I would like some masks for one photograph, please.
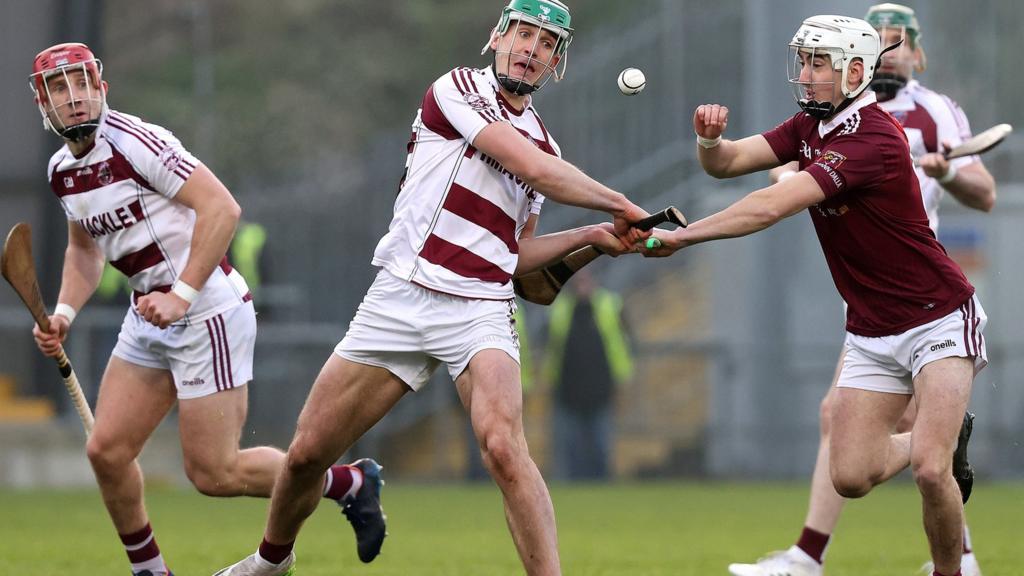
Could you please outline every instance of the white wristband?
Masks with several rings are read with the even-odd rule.
[[[55,307],[53,315],[61,315],[66,317],[69,325],[72,324],[77,315],[76,310],[71,306],[67,304],[63,303],[58,303]]]
[[[177,295],[190,304],[194,303],[200,292],[179,279],[174,282],[170,291]]]
[[[697,144],[706,149],[710,149],[716,147],[721,143],[722,139],[721,135],[720,135],[713,139],[708,139],[703,137],[698,134],[697,136]]]
[[[950,163],[947,172],[942,176],[936,179],[941,184],[946,184],[954,180],[958,172],[958,167],[954,164]]]

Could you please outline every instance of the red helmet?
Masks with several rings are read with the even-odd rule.
[[[46,78],[66,67],[77,65],[82,65],[94,84],[98,87],[101,80],[102,64],[85,44],[79,43],[63,43],[48,48],[39,53],[33,60],[32,81],[37,97],[46,94],[45,83]]]
[[[34,58],[30,84],[44,121],[44,128],[51,130],[62,136],[75,140],[92,133],[99,124],[99,117],[74,126],[55,126],[47,111],[56,112],[50,102],[47,80],[54,75],[67,73],[74,70],[81,70],[87,75],[89,82],[96,90],[96,95],[89,98],[100,101],[101,109],[105,108],[105,90],[102,80],[102,63],[84,43],[62,43],[43,50]]]

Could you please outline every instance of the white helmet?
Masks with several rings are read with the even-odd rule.
[[[789,44],[791,66],[789,79],[801,108],[810,115],[819,118],[828,118],[868,88],[878,64],[880,53],[879,35],[872,25],[862,19],[833,15],[819,15],[805,19]],[[807,55],[826,54],[830,57],[833,69],[842,71],[840,90],[847,100],[837,108],[831,101],[815,101],[805,97],[805,89],[810,82],[800,82],[800,53]],[[862,60],[864,65],[864,77],[860,85],[852,89],[847,87],[849,66],[856,59]]]

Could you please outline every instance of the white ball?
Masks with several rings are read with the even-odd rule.
[[[618,75],[617,83],[620,91],[626,95],[633,95],[637,94],[643,90],[646,84],[646,79],[644,73],[640,70],[636,68],[626,68]]]

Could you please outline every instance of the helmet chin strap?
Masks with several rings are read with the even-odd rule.
[[[874,75],[870,88],[878,94],[879,100],[884,101],[893,99],[899,91],[907,85],[908,81],[908,77],[893,73],[883,73],[879,72]]]
[[[61,137],[72,142],[79,143],[94,134],[99,125],[100,118],[98,118],[64,129],[58,133]]]
[[[530,94],[537,90],[537,87],[528,83],[524,80],[515,80],[511,78],[506,74],[501,74],[497,71],[497,67],[496,63],[497,53],[495,52],[492,59],[492,69],[501,86],[510,92],[518,96],[525,96]]]
[[[812,100],[802,100],[798,102],[801,109],[809,115],[819,120],[825,120],[841,112],[849,106],[856,98],[847,98],[836,107],[832,102],[826,101],[821,102]]]

